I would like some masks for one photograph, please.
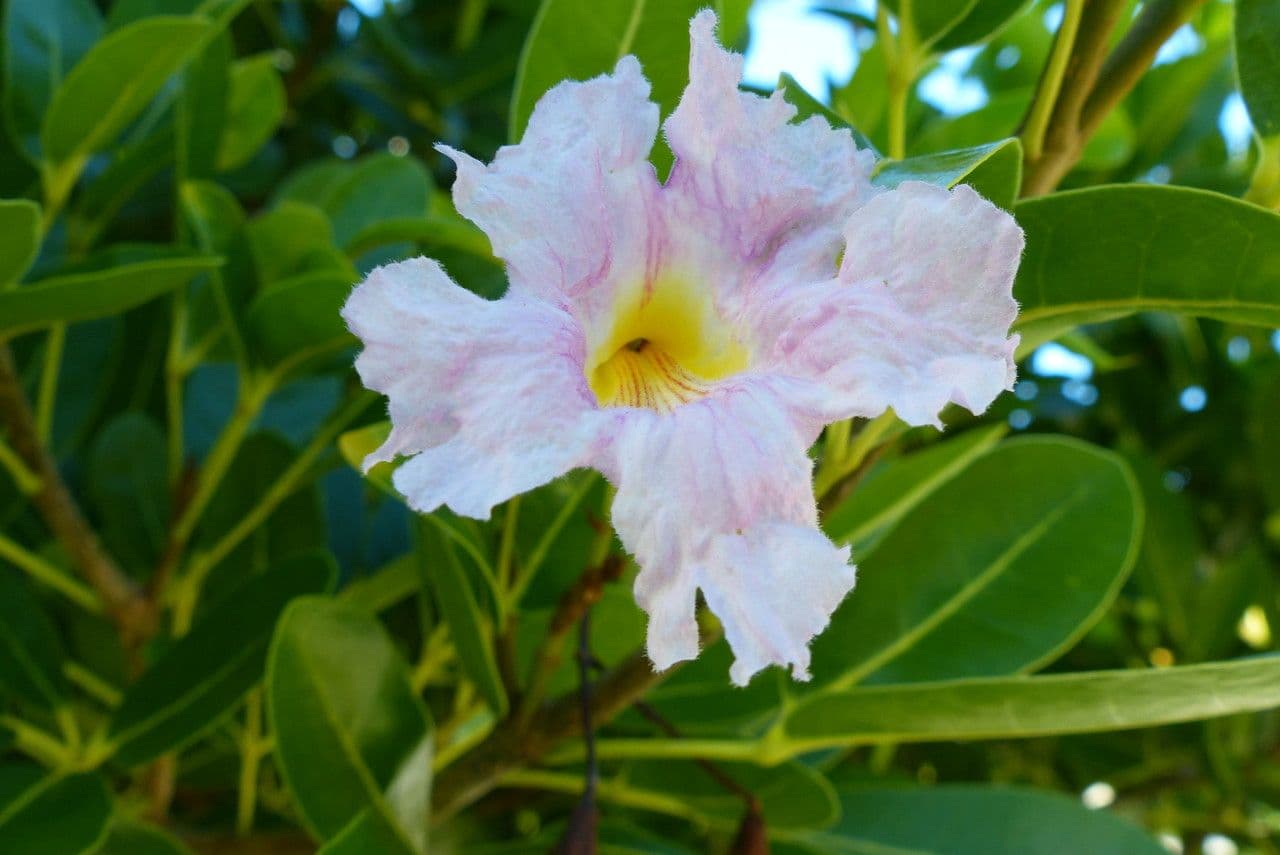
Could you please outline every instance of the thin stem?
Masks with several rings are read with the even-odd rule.
[[[0,436],[0,467],[9,473],[20,493],[26,496],[31,496],[38,492],[42,484],[41,479]]]
[[[569,497],[545,530],[539,540],[520,567],[508,593],[508,599],[513,609],[517,607],[526,590],[535,577],[554,543],[595,483],[595,475],[589,475],[584,478],[581,486]]]
[[[916,71],[916,63],[914,37],[912,32],[910,0],[901,0],[898,17],[898,31],[895,35],[889,25],[888,13],[883,3],[877,3],[876,16],[878,39],[884,51],[887,69],[888,156],[893,159],[904,158],[906,150],[905,137],[906,115],[910,91]]]
[[[280,504],[295,491],[316,460],[348,425],[367,408],[375,396],[363,390],[323,426],[248,513],[207,551],[193,557],[182,580],[174,607],[173,621],[175,633],[189,628],[203,583],[208,573],[246,538],[261,526]]]
[[[252,829],[257,800],[257,787],[259,775],[259,766],[262,756],[261,748],[262,724],[262,688],[254,688],[246,697],[245,708],[245,725],[240,735],[240,769],[236,824],[237,833],[242,836],[249,834]]]
[[[592,698],[591,667],[593,660],[590,647],[590,624],[591,610],[589,605],[584,611],[579,622],[578,655],[580,710],[585,757],[583,800],[586,805],[594,802],[599,776],[595,747],[595,734],[592,722]]]
[[[496,575],[499,586],[504,592],[509,590],[512,584],[514,547],[516,538],[520,505],[520,496],[515,496],[507,502],[496,569]]]
[[[51,433],[59,379],[66,334],[66,323],[58,323],[50,327],[44,350],[44,356],[37,397],[35,416],[36,435],[42,445],[48,446]]]
[[[48,767],[55,769],[69,768],[72,762],[72,754],[63,743],[43,730],[23,720],[11,715],[0,715],[0,727],[8,728],[14,735],[13,747]]]
[[[90,613],[101,614],[104,610],[103,603],[93,589],[61,571],[55,566],[4,535],[0,533],[0,557],[15,565],[36,581],[60,593]]]
[[[621,781],[606,780],[598,784],[598,795],[601,800],[622,806],[679,817],[700,826],[705,824],[706,817],[695,809],[688,800],[655,792],[638,790]],[[505,772],[496,784],[501,787],[544,790],[569,794],[577,793],[581,786],[581,779],[575,774],[542,770],[517,769]]]
[[[835,459],[829,463],[825,459],[815,478],[815,495],[823,497],[860,466],[871,452],[906,427],[891,410],[867,422],[853,438],[845,437],[843,448]]]
[[[1039,158],[1043,150],[1045,135],[1063,83],[1063,79],[1071,56],[1085,3],[1084,0],[1066,0],[1063,18],[1055,37],[1051,53],[1043,72],[1033,101],[1023,124],[1021,138],[1027,157],[1031,159]]]
[[[172,296],[170,332],[165,362],[166,411],[167,423],[167,462],[168,482],[171,487],[177,484],[183,471],[184,459],[183,385],[186,375],[182,369],[184,344],[183,340],[187,322],[185,292],[180,288]]]
[[[113,709],[119,705],[123,695],[121,691],[87,668],[71,660],[63,662],[62,670],[67,679],[107,708]]]

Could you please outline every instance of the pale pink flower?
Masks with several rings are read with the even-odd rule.
[[[767,99],[738,91],[742,59],[715,44],[715,15],[705,10],[691,22],[690,83],[664,131],[677,160],[663,186],[648,159],[660,121],[637,59],[624,56],[611,75],[560,84],[540,99],[520,144],[501,149],[489,166],[441,146],[456,163],[455,206],[487,233],[511,280],[506,296],[489,302],[455,285],[436,262],[420,258],[376,269],[352,294],[342,313],[365,347],[356,366],[366,386],[387,394],[393,431],[365,466],[409,454],[393,482],[421,513],[446,505],[459,514],[486,519],[495,505],[578,467],[597,468],[618,488],[611,521],[640,568],[634,594],[649,616],[648,654],[659,670],[698,654],[695,597],[700,589],[737,656],[730,675],[740,685],[768,664],[790,665],[796,678],[807,678],[808,645],[855,582],[848,549],[835,547],[818,528],[808,449],[828,422],[894,411],[910,424],[939,424],[938,413],[950,401],[980,413],[1014,380],[1011,285],[1024,239],[1011,217],[964,186],[952,190],[910,181],[889,192],[870,185],[873,156],[819,117],[792,125],[795,110],[777,94]]]

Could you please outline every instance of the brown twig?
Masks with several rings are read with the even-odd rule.
[[[9,443],[27,467],[40,478],[40,487],[30,498],[52,534],[65,551],[78,571],[101,598],[108,614],[116,625],[126,648],[133,649],[152,632],[156,618],[139,589],[107,553],[63,481],[54,460],[39,440],[32,414],[9,348],[0,344],[0,419],[6,428]]]
[[[581,734],[582,720],[576,708],[580,702],[579,693],[574,691],[560,697],[535,713],[525,728],[503,726],[496,728],[490,737],[446,769],[436,778],[433,788],[433,819],[438,822],[448,818],[483,796],[495,787],[503,773],[515,768],[535,763],[558,743]],[[596,681],[590,705],[592,721],[598,726],[606,724],[671,672],[656,673],[648,659],[642,652],[638,652]]]

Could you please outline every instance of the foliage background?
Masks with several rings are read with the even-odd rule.
[[[602,852],[758,851],[764,834],[776,852],[1274,852],[1280,849],[1280,660],[1274,659],[1280,524],[1280,155],[1280,5],[1272,0],[896,2],[831,10],[857,34],[855,75],[822,106],[791,81],[782,86],[803,114],[818,110],[892,157],[876,179],[971,183],[1017,216],[1030,237],[1019,283],[1024,379],[981,420],[950,413],[948,432],[905,431],[890,417],[832,428],[815,450],[827,532],[855,548],[861,583],[815,646],[815,681],[801,687],[770,671],[741,691],[727,685],[728,651],[708,617],[703,658],[659,679],[640,655],[644,622],[627,589],[632,570],[607,531],[604,484],[580,472],[504,506],[490,522],[408,514],[379,469],[363,480],[352,467],[386,430],[381,400],[359,389],[337,309],[356,280],[376,264],[421,252],[440,258],[459,283],[492,297],[505,285],[485,238],[452,210],[440,140],[485,160],[513,136],[547,86],[606,71],[621,53],[638,53],[666,111],[684,86],[688,16],[705,3],[476,0],[369,5],[231,0],[5,0],[0,53],[0,699],[0,852],[55,853],[546,851],[564,835],[583,780],[574,629],[591,602]],[[942,62],[984,90],[986,105],[958,115],[924,101],[917,84]],[[1218,126],[1225,105],[1244,104],[1258,135],[1246,149],[1230,149]],[[746,46],[748,2],[721,0],[722,37]],[[1147,67],[1174,32],[1188,48]]]

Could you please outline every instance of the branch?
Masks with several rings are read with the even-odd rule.
[[[1154,0],[1145,4],[1141,14],[1103,66],[1096,85],[1085,103],[1080,122],[1082,133],[1086,139],[1093,135],[1109,113],[1118,106],[1151,66],[1161,46],[1184,24],[1205,0]]]
[[[149,636],[155,618],[137,587],[108,554],[85,519],[62,479],[55,462],[40,442],[30,407],[18,377],[11,353],[7,347],[0,346],[0,420],[6,429],[12,449],[39,479],[40,485],[30,498],[51,532],[84,578],[101,598],[127,648]]]
[[[527,728],[498,727],[490,737],[437,776],[433,788],[433,818],[437,823],[451,816],[480,798],[496,786],[504,772],[536,762],[558,743],[582,734],[582,716],[576,708],[580,700],[578,691],[571,691],[540,710]],[[644,653],[636,653],[596,682],[590,707],[592,720],[598,727],[606,724],[670,672],[657,673]]]
[[[1124,0],[1089,0],[1084,9],[1077,37],[1045,137],[1045,145],[1040,157],[1029,158],[1022,196],[1027,197],[1051,192],[1077,162],[1086,144],[1107,117],[1132,90],[1150,67],[1159,49],[1177,29],[1185,23],[1204,0],[1152,0],[1144,5],[1136,21],[1108,57],[1108,51],[1112,33],[1125,6]]]
[[[1044,138],[1044,147],[1040,157],[1028,160],[1022,196],[1033,196],[1051,192],[1079,158],[1085,143],[1079,131],[1079,122],[1086,100],[1097,79],[1106,57],[1112,34],[1126,5],[1125,0],[1088,0],[1083,10],[1077,32]]]

